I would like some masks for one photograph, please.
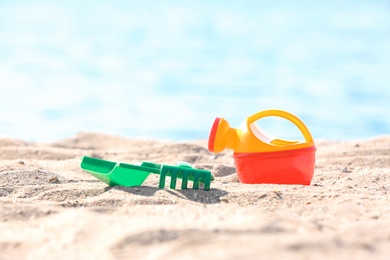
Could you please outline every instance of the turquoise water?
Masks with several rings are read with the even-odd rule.
[[[146,137],[175,140],[206,139],[215,116],[224,116],[235,128],[248,116],[258,111],[271,108],[283,109],[295,114],[305,122],[315,138],[345,140],[360,139],[390,133],[390,1],[236,1],[77,1],[42,1],[0,1],[0,135],[36,141],[49,141],[71,136],[81,131],[93,131],[132,137]],[[299,132],[284,121],[267,119],[258,122],[271,133],[287,138],[299,136]]]

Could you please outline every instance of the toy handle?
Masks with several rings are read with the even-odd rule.
[[[307,142],[313,142],[313,139],[308,129],[304,123],[298,118],[296,116],[285,111],[272,109],[271,110],[267,110],[261,111],[248,117],[247,120],[248,126],[254,122],[262,118],[270,116],[275,116],[284,118],[295,124],[299,129]]]

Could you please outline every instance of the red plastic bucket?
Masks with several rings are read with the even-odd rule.
[[[310,185],[314,173],[315,161],[315,156],[316,146],[305,148],[272,152],[246,153],[235,153],[234,156],[235,164],[240,183],[253,184],[259,184],[263,183],[274,184],[293,184]]]

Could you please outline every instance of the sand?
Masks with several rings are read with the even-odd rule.
[[[74,137],[51,143],[36,143],[0,137],[0,259],[240,259],[389,259],[390,249],[390,136],[382,136],[360,141],[345,142],[317,140],[316,165],[314,177],[311,186],[291,185],[242,184],[238,181],[231,150],[215,155],[207,151],[207,141],[180,142],[134,139],[95,133],[81,133]],[[80,158],[84,155],[135,164],[139,160],[171,164],[184,160],[197,167],[210,170],[215,177],[211,191],[158,189],[158,176],[153,174],[141,187],[110,187],[80,169]]]

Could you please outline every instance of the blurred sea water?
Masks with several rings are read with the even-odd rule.
[[[233,127],[238,127],[242,120],[260,110],[275,108],[286,110],[296,115],[304,121],[316,139],[350,140],[390,134],[390,1],[371,0],[319,1],[231,1],[73,1],[20,0],[16,1],[0,1],[0,136],[37,141],[50,141],[68,137],[82,131],[93,131],[125,136],[178,140],[207,139],[214,117],[225,117]],[[287,138],[299,138],[299,132],[284,120],[266,119],[258,122],[272,134]]]

